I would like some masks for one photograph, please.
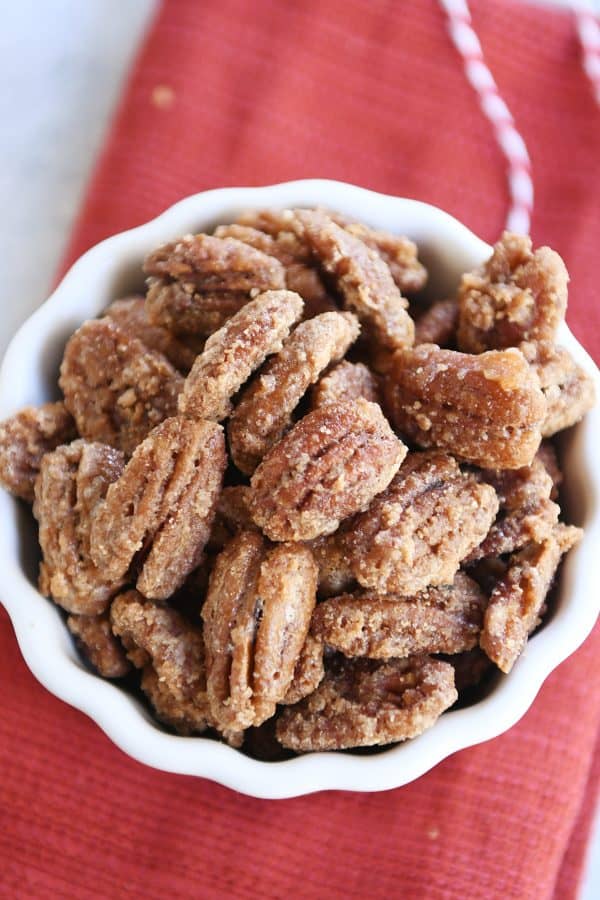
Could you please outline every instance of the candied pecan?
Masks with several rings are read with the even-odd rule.
[[[144,669],[142,687],[155,707],[158,717],[184,734],[202,731],[212,723],[206,689],[206,677],[203,642],[201,629],[188,623],[176,610],[147,601],[134,589],[117,596],[111,606],[110,615],[113,631],[122,641],[128,652],[128,656],[135,666]]]
[[[98,441],[115,447],[130,455],[151,429],[176,411],[177,397],[183,386],[183,378],[164,356],[146,347],[139,339],[126,335],[110,318],[86,321],[68,341],[62,363],[59,383],[64,395],[66,407],[74,417],[80,435],[88,440]]]
[[[285,695],[292,681],[296,665],[308,632],[316,595],[317,569],[309,549],[300,545],[284,543],[270,550],[260,534],[244,531],[230,541],[216,560],[210,579],[208,594],[202,610],[206,651],[208,694],[213,715],[221,728],[234,731],[258,725],[274,714],[276,705]]]
[[[315,409],[328,403],[334,402],[336,403],[354,400],[360,397],[370,402],[379,402],[380,398],[379,385],[376,377],[364,363],[353,363],[343,360],[320,378],[311,392],[311,408]]]
[[[137,587],[147,597],[158,600],[168,598],[198,565],[210,533],[226,463],[223,431],[216,423],[174,417],[163,422],[138,446],[120,478],[110,487],[94,518],[91,535],[92,557],[108,577],[119,579],[127,573],[137,553],[144,552]]]
[[[560,509],[550,498],[553,488],[553,483],[542,462],[536,456],[531,465],[514,470],[482,470],[481,477],[494,488],[498,496],[500,505],[499,515],[482,543],[471,551],[466,561],[472,562],[483,557],[496,556],[513,552],[531,542],[540,542],[550,534],[558,520]]]
[[[459,653],[477,645],[487,599],[475,582],[459,571],[452,584],[428,589],[409,597],[392,594],[380,595],[374,594],[344,595],[326,600],[318,605],[313,615],[311,632],[329,646],[349,657],[355,656],[382,659],[397,657],[401,658],[420,653]]]
[[[444,660],[452,665],[454,669],[455,685],[459,695],[464,691],[477,687],[494,668],[492,662],[478,646],[470,650],[445,657]]]
[[[163,279],[174,280],[191,285],[201,293],[225,292],[260,292],[284,288],[284,271],[278,260],[240,241],[230,238],[222,238],[201,234],[183,236],[178,240],[161,246],[147,256],[143,266],[146,274]]]
[[[453,704],[458,696],[454,686],[454,671],[451,665],[425,656],[415,656],[401,660],[379,661],[361,659],[351,660],[339,659],[332,663],[323,680],[314,692],[299,703],[282,711],[277,723],[276,734],[283,746],[299,751],[318,751],[387,744],[415,737],[433,725],[441,713]]]
[[[44,404],[40,407],[26,407],[10,418],[0,424],[0,484],[14,495],[32,503],[34,498],[34,485],[44,454],[52,451],[62,444],[66,444],[75,439],[77,435],[74,421],[62,402]]]
[[[414,325],[406,309],[407,303],[395,283],[388,267],[377,252],[366,246],[363,241],[338,226],[324,212],[313,210],[297,210],[294,219],[296,232],[308,241],[324,269],[332,274],[343,297],[347,308],[355,312],[368,334],[384,347],[393,349],[412,345],[414,337]]]
[[[33,512],[39,524],[39,540],[43,558],[40,568],[39,589],[67,611],[77,614],[97,615],[106,610],[111,598],[121,586],[121,576],[114,577],[102,568],[95,565],[90,556],[90,531],[93,514],[110,486],[121,474],[124,461],[121,453],[105,445],[77,440],[69,445],[60,447],[42,458],[39,475],[36,481]]]
[[[560,487],[563,480],[563,474],[560,468],[555,448],[549,440],[544,440],[541,445],[536,455],[536,457],[543,465],[551,478],[553,483],[553,487],[549,498],[554,501],[558,499]]]
[[[351,402],[326,405],[306,415],[267,455],[251,478],[250,511],[254,520],[271,540],[308,540],[334,532],[343,519],[366,508],[375,495],[386,488],[406,455],[406,447],[393,433],[378,406],[361,399]]]
[[[415,345],[426,344],[436,344],[442,347],[447,347],[455,343],[457,325],[458,321],[458,302],[454,299],[447,299],[434,302],[431,306],[415,319]]]
[[[302,648],[295,667],[293,678],[285,695],[279,702],[282,705],[293,705],[312,693],[318,686],[322,680],[325,673],[323,657],[324,651],[323,642],[309,632]]]
[[[547,406],[546,416],[541,428],[542,435],[545,439],[577,423],[594,405],[596,400],[594,383],[591,377],[577,364],[568,351],[549,342],[527,342],[521,344],[519,348],[538,375]]]
[[[297,234],[297,224],[295,220],[295,209],[260,209],[246,211],[237,217],[236,225],[262,232],[274,238],[278,249],[275,255],[287,264],[292,261],[308,263],[312,257],[312,251],[302,234]]]
[[[360,223],[353,223],[345,225],[346,231],[357,238],[380,255],[389,268],[394,281],[402,293],[412,293],[421,290],[427,282],[427,271],[418,258],[416,244],[404,236],[400,236],[381,230],[375,229]]]
[[[436,345],[425,344],[410,350],[397,351],[384,383],[386,404],[391,421],[403,433],[421,447],[436,447],[447,450],[465,460],[487,468],[518,468],[530,464],[539,446],[546,405],[536,376],[519,350],[513,348],[474,355],[439,349]]]
[[[218,226],[214,234],[219,237],[233,237],[278,259],[285,267],[286,288],[297,293],[304,299],[304,318],[310,318],[323,312],[335,310],[336,305],[323,282],[318,271],[307,263],[311,256],[309,248],[291,232],[275,230],[272,234],[251,226],[235,223],[236,224]]]
[[[529,634],[537,626],[544,602],[562,555],[569,551],[581,538],[581,529],[559,523],[548,537],[540,543],[532,543],[511,557],[506,575],[496,586],[491,595],[480,638],[480,645],[489,657],[503,672],[508,673],[523,650]]]
[[[319,570],[318,579],[318,592],[321,597],[327,597],[350,592],[357,586],[340,532],[339,530],[333,534],[318,538],[310,542],[309,545]]]
[[[374,499],[367,511],[356,517],[346,531],[343,538],[353,572],[360,585],[380,592],[413,595],[432,585],[451,584],[461,561],[479,544],[488,532],[498,510],[498,501],[494,490],[488,484],[480,484],[475,477],[461,472],[454,458],[443,452],[410,453],[387,489]]]
[[[269,355],[279,351],[292,326],[300,317],[303,306],[302,300],[297,294],[287,291],[267,291],[248,303],[207,340],[203,353],[198,356],[186,381],[179,400],[179,410],[183,414],[220,421],[231,413],[231,398]]]
[[[219,329],[249,301],[249,293],[224,291],[207,293],[198,293],[193,284],[177,281],[166,283],[161,279],[151,278],[148,281],[148,291],[145,302],[145,306],[148,318],[156,328],[160,327],[179,337],[180,341],[196,340],[200,341]]]
[[[147,347],[160,353],[167,358],[174,367],[186,374],[191,367],[197,354],[202,350],[201,344],[194,345],[177,338],[173,331],[159,325],[152,324],[148,318],[145,298],[141,296],[134,296],[114,301],[104,312],[104,315],[114,321],[121,330],[130,336],[137,337]]]
[[[518,345],[522,341],[553,340],[559,324],[564,318],[567,302],[568,273],[560,256],[546,246],[532,252],[531,238],[506,231],[495,245],[492,256],[482,267],[463,275],[458,293],[459,309],[458,345],[461,350],[474,353]]]
[[[75,638],[78,649],[100,675],[106,678],[117,678],[122,677],[128,673],[131,667],[122,645],[112,632],[108,612],[101,615],[69,615],[66,620],[68,628]]]
[[[359,334],[360,326],[352,313],[328,312],[299,324],[284,344],[280,352],[273,356],[242,392],[229,421],[228,432],[230,451],[235,465],[244,473],[251,474],[264,456],[292,425],[292,413],[308,389],[330,363],[340,360]]]

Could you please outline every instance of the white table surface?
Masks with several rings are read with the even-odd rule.
[[[127,69],[156,5],[156,0],[16,0],[0,0],[0,57],[3,75],[0,81],[0,210],[0,258],[2,262],[3,296],[0,321],[0,354],[19,325],[43,300],[58,263]],[[587,873],[580,900],[600,899],[600,820],[590,847]]]

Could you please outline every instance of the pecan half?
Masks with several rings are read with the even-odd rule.
[[[292,413],[308,389],[328,365],[341,359],[358,336],[360,327],[355,316],[350,313],[327,312],[299,324],[283,345],[282,349],[267,362],[260,372],[242,392],[229,421],[228,431],[230,451],[235,464],[244,473],[251,474],[265,455],[292,425]]]
[[[581,529],[559,523],[548,537],[540,543],[532,543],[511,557],[506,575],[498,583],[491,594],[479,643],[489,657],[503,672],[508,673],[525,647],[529,634],[538,624],[544,602],[562,556],[578,542],[582,535]]]
[[[470,563],[483,557],[492,556],[494,557],[513,552],[531,542],[539,542],[545,539],[552,531],[558,520],[560,509],[550,498],[553,490],[553,482],[541,460],[536,457],[530,466],[514,470],[482,470],[479,476],[494,488],[499,499],[500,507],[499,515],[482,543],[471,552],[466,561]]]
[[[327,600],[319,604],[314,612],[311,628],[312,633],[330,647],[349,657],[366,657],[378,659],[401,658],[420,653],[458,653],[472,648],[477,645],[487,599],[475,582],[458,571],[452,585],[427,589],[411,597],[392,595],[345,595]]]
[[[67,444],[76,438],[77,434],[74,421],[62,402],[44,404],[40,407],[26,407],[10,418],[0,424],[0,484],[13,494],[29,502],[33,502],[35,480],[39,472],[43,456],[63,444]]]
[[[308,414],[269,452],[251,478],[250,511],[254,520],[271,540],[308,540],[334,532],[343,519],[367,507],[372,498],[386,488],[406,455],[406,446],[394,435],[378,405],[360,399],[353,402],[326,405]]]
[[[451,584],[462,560],[480,543],[488,532],[498,510],[498,501],[494,490],[488,484],[481,484],[472,476],[461,472],[454,458],[442,452],[410,453],[387,490],[374,499],[367,511],[356,517],[345,532],[343,539],[353,573],[361,585],[379,592],[413,595],[432,585]]]
[[[547,406],[546,415],[541,427],[542,437],[547,438],[577,423],[594,405],[596,400],[594,383],[592,379],[575,361],[567,350],[547,342],[532,343],[522,343],[519,348],[538,375]]]
[[[94,519],[91,537],[92,556],[108,577],[119,579],[127,573],[136,555],[141,553],[140,569],[137,586],[142,594],[153,599],[166,599],[182,585],[185,579],[200,563],[203,549],[209,537],[226,463],[223,429],[214,423],[174,417],[162,423],[137,448],[122,475],[110,488]]]
[[[208,593],[202,612],[206,650],[208,694],[214,718],[224,730],[238,730],[261,723],[273,715],[277,703],[284,698],[293,678],[296,665],[308,632],[316,595],[317,569],[309,549],[299,545],[283,544],[271,549],[257,532],[242,532],[228,543],[217,559],[211,574]]]
[[[80,435],[90,441],[98,441],[113,446],[129,455],[154,427],[176,411],[177,397],[183,385],[183,378],[163,355],[149,349],[137,338],[126,334],[111,319],[104,319],[86,321],[68,341],[61,367],[59,383],[64,395],[65,405],[74,418]]]
[[[42,458],[39,475],[36,481],[33,512],[39,524],[39,540],[43,558],[40,568],[39,590],[69,612],[87,615],[98,615],[106,609],[112,597],[121,587],[121,576],[114,577],[92,561],[90,551],[90,531],[93,515],[109,487],[122,473],[124,461],[121,453],[105,445],[78,440],[69,445],[60,447]]]
[[[361,746],[383,745],[415,737],[433,725],[441,713],[453,704],[458,696],[454,686],[454,671],[451,665],[425,656],[415,656],[407,659],[386,661],[337,659],[331,664],[322,682],[312,694],[296,705],[283,710],[277,722],[276,735],[282,745],[300,752],[344,749]]]
[[[147,256],[144,265],[144,271],[151,276],[193,284],[197,290],[205,293],[220,292],[261,292],[284,287],[284,276],[282,267],[279,261],[240,241],[230,238],[220,238],[204,234],[184,235],[178,240],[161,246]]]
[[[294,218],[296,233],[309,243],[323,268],[333,276],[345,302],[345,306],[356,314],[368,335],[385,347],[393,349],[412,345],[414,337],[414,325],[406,309],[407,303],[395,283],[388,267],[377,251],[371,249],[360,239],[337,225],[320,210],[297,210]]]
[[[190,624],[176,610],[147,601],[134,589],[117,596],[111,606],[110,616],[113,631],[123,642],[130,660],[138,668],[144,668],[142,687],[155,708],[158,718],[185,734],[202,731],[212,723],[206,690],[206,678],[203,641],[201,629]]]
[[[298,295],[288,291],[267,291],[248,303],[207,340],[204,350],[197,358],[187,378],[179,400],[179,410],[182,414],[219,421],[227,417],[231,411],[231,398],[269,355],[279,351],[292,326],[300,317],[303,306],[302,299]]]
[[[461,350],[473,353],[515,346],[522,341],[553,340],[559,324],[564,319],[567,303],[568,274],[560,255],[546,246],[532,252],[531,238],[506,231],[495,245],[492,256],[481,268],[463,275],[458,293],[459,309],[458,345]]]
[[[520,351],[514,348],[473,355],[440,349],[435,345],[424,344],[413,349],[395,352],[385,382],[385,401],[390,419],[399,430],[421,447],[435,447],[449,451],[465,460],[487,468],[517,468],[530,464],[540,444],[542,423],[546,414],[546,403],[537,378]]]
[[[219,237],[232,237],[278,259],[285,268],[285,279],[287,289],[298,293],[304,301],[304,318],[310,318],[323,312],[335,310],[336,306],[317,270],[309,264],[311,256],[310,249],[289,230],[286,222],[277,222],[273,220],[264,222],[271,229],[270,233],[257,227],[238,223],[218,226],[214,233]],[[261,212],[255,214],[247,213],[247,220],[261,224]],[[282,230],[277,228],[278,223],[287,227]]]
[[[114,635],[111,629],[110,618],[108,612],[101,615],[69,615],[66,621],[68,629],[75,638],[76,644],[81,653],[103,678],[120,678],[127,674],[131,668],[123,646]]]

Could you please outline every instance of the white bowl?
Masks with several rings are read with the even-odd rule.
[[[600,594],[597,589],[600,539],[600,468],[595,457],[600,441],[600,411],[598,407],[562,440],[568,520],[585,527],[585,538],[569,555],[562,571],[555,611],[546,625],[530,642],[509,676],[499,676],[490,694],[473,706],[448,712],[424,735],[373,756],[318,752],[275,764],[256,761],[227,746],[208,739],[172,736],[159,728],[136,699],[113,684],[93,675],[81,662],[56,607],[38,593],[35,586],[36,532],[23,506],[0,490],[0,569],[3,573],[3,602],[11,618],[22,653],[33,674],[52,693],[89,715],[122,750],[141,762],[166,771],[206,777],[244,793],[261,798],[286,798],[325,789],[373,791],[399,787],[422,775],[450,754],[494,737],[507,730],[527,711],[546,677],[586,639],[600,611]],[[259,188],[214,190],[186,198],[149,223],[107,239],[87,252],[72,267],[52,296],[30,317],[11,342],[0,371],[0,421],[26,404],[38,404],[57,396],[57,370],[66,338],[86,319],[96,316],[114,299],[142,287],[141,260],[155,246],[183,234],[230,221],[244,208],[324,205],[390,231],[408,235],[418,243],[422,257],[431,270],[431,290],[440,297],[454,288],[460,274],[486,260],[492,249],[449,215],[424,203],[383,195],[334,181],[306,180]],[[600,392],[598,369],[565,326],[560,341],[595,379]]]

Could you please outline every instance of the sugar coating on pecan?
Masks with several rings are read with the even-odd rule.
[[[266,456],[251,478],[250,510],[254,520],[271,540],[309,540],[335,531],[342,520],[366,508],[375,495],[385,489],[398,469],[407,451],[405,445],[395,436],[378,405],[359,399],[352,402],[326,405],[306,415]]]
[[[62,402],[44,404],[39,407],[26,407],[10,418],[0,424],[0,485],[16,496],[30,502],[34,500],[34,486],[40,467],[43,456],[63,444],[67,444],[77,437],[74,420]]]
[[[354,314],[337,312],[324,313],[299,324],[278,353],[271,357],[257,375],[242,391],[231,416],[228,427],[229,447],[235,465],[244,473],[251,474],[265,455],[292,425],[292,414],[307,390],[330,364],[341,359],[358,336],[360,327]]]
[[[529,634],[538,624],[543,605],[562,556],[578,542],[582,535],[581,529],[559,523],[543,542],[530,544],[511,557],[506,575],[498,582],[491,595],[480,638],[480,645],[489,657],[503,672],[508,673],[525,647]]]
[[[318,592],[320,597],[329,597],[353,591],[357,584],[353,574],[341,531],[341,529],[334,533],[308,542],[318,567]]]
[[[106,609],[112,597],[121,587],[121,576],[114,577],[102,567],[96,566],[90,555],[90,531],[94,515],[109,487],[121,474],[124,463],[123,454],[105,445],[77,440],[69,445],[60,447],[42,458],[39,475],[36,481],[33,512],[39,524],[39,540],[43,558],[40,568],[39,586],[41,593],[52,598],[56,603],[71,613],[97,616]]]
[[[392,423],[413,442],[424,448],[435,447],[446,450],[465,460],[486,468],[518,468],[531,463],[541,441],[541,428],[546,412],[546,403],[537,377],[519,350],[513,348],[474,355],[439,349],[436,345],[425,344],[412,349],[395,352],[384,382],[385,404]]]
[[[121,639],[128,652],[128,656],[135,666],[144,669],[142,687],[155,707],[159,717],[183,733],[201,732],[212,723],[206,689],[206,675],[204,659],[204,648],[201,629],[190,624],[174,609],[147,601],[134,589],[117,596],[111,606],[110,615],[113,632]]]
[[[183,386],[183,378],[163,355],[146,347],[138,338],[126,334],[110,318],[86,321],[68,341],[62,363],[59,384],[63,392],[65,405],[74,418],[80,435],[85,439],[109,444],[129,455],[154,427],[176,411],[177,397]]]
[[[293,677],[285,696],[278,702],[282,705],[293,705],[312,693],[318,687],[324,676],[325,672],[323,655],[324,651],[323,642],[309,632],[301,650],[295,667]]]
[[[492,257],[480,268],[463,275],[458,293],[459,308],[458,345],[461,350],[473,353],[515,346],[524,341],[553,340],[560,322],[564,319],[567,303],[568,272],[560,256],[548,247],[542,247],[533,252],[531,238],[506,231],[494,247]]]
[[[100,615],[69,615],[66,620],[68,629],[75,638],[78,649],[100,675],[106,678],[120,678],[127,674],[131,668],[123,646],[113,633],[111,627],[109,613],[104,613]]]
[[[367,511],[356,517],[346,531],[343,538],[353,573],[361,585],[381,593],[415,594],[431,585],[451,584],[461,562],[485,537],[498,511],[498,501],[494,489],[486,484],[481,484],[472,475],[461,472],[455,459],[440,451],[410,454],[387,489],[374,499]]]
[[[451,298],[434,302],[431,306],[415,319],[415,345],[426,344],[435,344],[441,347],[450,347],[455,344],[458,319],[458,304],[455,299]]]
[[[276,704],[284,698],[294,676],[295,668],[308,632],[316,597],[317,567],[308,548],[295,544],[282,544],[270,549],[259,533],[244,531],[232,539],[217,558],[211,574],[208,593],[202,611],[206,652],[208,693],[213,716],[223,729],[235,731],[260,724],[275,713]]]
[[[519,348],[538,375],[547,406],[546,415],[541,428],[543,438],[547,438],[577,423],[594,406],[596,399],[593,379],[575,361],[568,351],[549,342],[522,343]]]
[[[418,258],[418,252],[416,244],[404,236],[399,236],[383,230],[375,229],[360,223],[351,223],[344,226],[346,231],[377,252],[388,266],[394,281],[402,293],[413,293],[422,289],[427,281],[427,271]]]
[[[150,276],[192,284],[197,291],[205,293],[220,292],[259,292],[283,288],[285,284],[283,268],[278,260],[238,240],[201,234],[188,234],[176,241],[161,246],[147,256],[144,263],[144,271]]]
[[[133,296],[115,301],[104,311],[104,315],[116,323],[119,328],[128,335],[137,337],[147,347],[164,355],[175,368],[184,373],[188,372],[192,365],[197,354],[201,349],[201,345],[178,339],[174,333],[168,328],[151,323],[148,317],[145,298],[141,296]]]
[[[109,577],[119,579],[127,573],[136,555],[140,554],[137,586],[141,593],[152,599],[166,599],[182,585],[185,579],[199,564],[212,526],[226,462],[224,436],[221,427],[211,422],[174,417],[162,423],[136,449],[122,475],[110,488],[94,519],[91,536],[92,555],[97,564]]]
[[[179,410],[182,414],[219,421],[227,417],[232,409],[231,398],[268,356],[279,351],[292,326],[300,317],[303,307],[301,296],[288,291],[267,291],[248,303],[221,328],[209,337],[202,353],[197,358],[187,378],[179,400]]]
[[[451,665],[425,656],[415,656],[402,660],[379,661],[362,659],[334,661],[316,690],[295,706],[288,707],[281,712],[276,729],[277,738],[284,746],[300,752],[344,749],[361,746],[385,745],[415,737],[433,725],[441,713],[452,705],[458,697],[454,684],[454,671]]]
[[[364,363],[352,363],[344,359],[320,378],[311,391],[311,408],[315,409],[328,403],[336,403],[354,400],[361,398],[371,402],[380,402],[379,384],[376,377]]]
[[[481,470],[479,476],[494,488],[499,499],[500,507],[498,516],[482,543],[470,553],[467,562],[472,562],[483,557],[498,556],[515,551],[532,542],[541,542],[551,533],[558,520],[560,509],[550,498],[553,490],[553,482],[541,460],[536,456],[530,466],[514,470]]]
[[[366,657],[378,659],[401,658],[420,653],[458,653],[477,646],[487,599],[476,583],[459,571],[452,584],[439,587],[431,587],[411,597],[389,594],[380,595],[367,592],[359,595],[344,595],[326,600],[318,605],[313,615],[311,632],[329,646],[349,657]]]
[[[412,345],[414,338],[414,324],[406,309],[407,303],[395,283],[388,267],[377,251],[371,249],[360,239],[337,225],[323,212],[316,210],[297,210],[295,214],[295,226],[297,233],[308,241],[323,268],[333,276],[347,308],[356,314],[368,335],[385,347],[393,349]]]

